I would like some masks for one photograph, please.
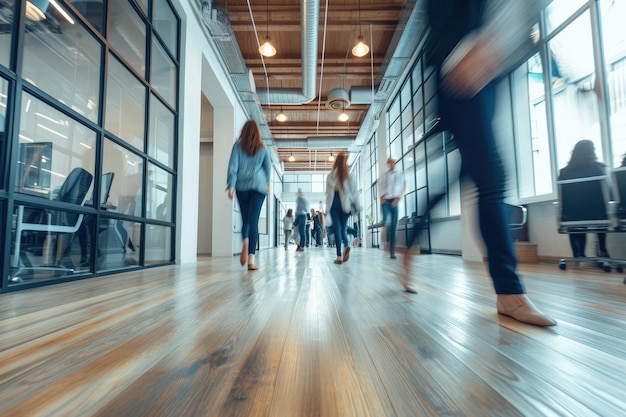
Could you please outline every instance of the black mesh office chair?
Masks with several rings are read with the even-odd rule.
[[[23,253],[22,246],[22,233],[27,232],[36,232],[57,236],[55,263],[61,258],[65,243],[65,237],[75,233],[79,228],[83,219],[83,214],[64,211],[26,207],[18,204],[17,209],[14,249],[11,267],[15,270],[11,276],[11,281],[16,282],[22,281],[18,275],[27,270],[74,271],[70,268],[64,268],[57,265],[50,265],[32,266]],[[64,182],[56,195],[55,200],[77,205],[83,205],[92,182],[94,176],[82,168],[78,167],[72,170]],[[27,261],[19,262],[24,259]]]
[[[604,233],[609,232],[612,226],[609,214],[609,196],[606,176],[596,176],[567,180],[557,181],[559,202],[558,203],[558,232],[562,234]],[[566,269],[566,264],[572,262],[597,262],[605,271],[610,272],[611,268],[610,258],[598,256],[587,257],[583,255],[560,259],[559,264],[560,269]]]

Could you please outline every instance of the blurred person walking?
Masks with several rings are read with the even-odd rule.
[[[241,266],[248,264],[248,270],[258,270],[254,262],[258,237],[258,226],[260,211],[269,188],[271,164],[269,154],[263,142],[260,130],[256,121],[250,120],[244,124],[238,139],[233,146],[228,166],[227,189],[228,198],[233,199],[236,192],[242,218],[242,236],[243,240],[240,258]]]
[[[350,250],[347,234],[347,221],[352,211],[361,212],[361,205],[357,187],[353,178],[349,175],[347,163],[347,156],[344,152],[336,156],[332,171],[328,174],[326,184],[326,206],[329,210],[331,218],[332,228],[334,232],[337,256],[334,262],[336,264],[341,264],[349,260]],[[344,249],[342,254],[342,245],[343,243]]]
[[[506,37],[482,36],[479,31],[484,22],[486,0],[427,0],[427,11],[430,27],[430,33],[425,48],[426,63],[435,67],[438,96],[438,108],[444,129],[451,130],[462,157],[462,173],[474,180],[478,193],[479,226],[487,251],[489,271],[497,297],[497,312],[525,323],[540,326],[551,326],[557,323],[536,308],[525,294],[525,289],[516,271],[517,261],[513,246],[504,199],[505,189],[505,170],[497,148],[492,127],[492,121],[496,105],[496,91],[493,79],[499,66],[503,65],[504,54],[509,53],[511,48],[494,48]],[[407,272],[412,252],[408,249],[403,263]],[[409,248],[417,239],[421,228],[418,227],[409,242]],[[500,21],[490,25],[496,28],[506,27],[507,22]],[[428,203],[429,209],[440,200],[442,196],[438,196]],[[529,19],[517,16],[518,23],[525,24]],[[408,287],[408,272],[402,283]],[[524,33],[520,33],[519,39],[528,38]],[[451,64],[449,57],[459,58]],[[524,6],[530,10],[530,5],[524,2]],[[464,48],[455,48],[461,43]],[[511,6],[510,1],[503,10]]]

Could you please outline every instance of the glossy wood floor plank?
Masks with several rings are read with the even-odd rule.
[[[626,285],[622,284],[623,274],[608,273],[583,265],[562,271],[552,264],[520,266],[531,299],[560,323],[550,330],[527,326],[495,313],[495,295],[484,264],[463,262],[460,257],[431,255],[415,256],[411,268],[418,295],[403,293],[398,281],[401,259],[391,260],[380,250],[353,248],[349,263],[333,265],[334,249],[312,248],[298,253],[281,249],[261,250],[257,255],[258,271],[249,272],[238,264],[238,258],[205,258],[195,265],[170,266],[0,295],[0,416],[252,416],[256,417],[333,416],[608,416],[625,415],[624,382],[626,378]]]

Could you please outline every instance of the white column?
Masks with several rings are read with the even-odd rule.
[[[190,25],[183,25],[181,44],[183,48],[181,61],[183,64],[181,68],[179,133],[177,193],[177,220],[176,253],[175,258],[178,263],[186,263],[195,262],[197,257],[198,192],[199,147],[200,129],[200,93],[199,86],[201,75],[202,52],[197,42],[198,33],[192,33],[194,28]]]
[[[208,216],[212,216],[213,228],[212,246],[213,250],[213,256],[233,256],[234,227],[233,212],[233,201],[229,199],[226,192],[227,174],[228,163],[233,144],[239,132],[235,132],[235,116],[232,108],[214,108],[214,141],[213,188],[214,192],[213,201],[213,212],[204,214]]]

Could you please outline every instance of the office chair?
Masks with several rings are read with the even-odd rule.
[[[606,176],[596,176],[567,180],[557,181],[558,193],[557,215],[558,223],[558,232],[562,234],[605,233],[611,230],[611,219],[609,215],[609,196]],[[583,256],[568,258],[559,259],[559,268],[565,271],[567,262],[596,262],[607,272],[611,272],[611,263],[608,257],[595,256],[589,257]]]
[[[622,167],[611,170],[614,197],[615,199],[615,210],[614,214],[616,222],[615,229],[616,232],[626,232],[626,167]],[[618,265],[618,272],[623,272],[623,267],[626,263],[626,261]],[[624,279],[624,284],[626,284],[626,276]]]
[[[73,268],[68,268],[52,265],[33,266],[29,265],[19,265],[23,255],[21,244],[23,232],[45,232],[48,236],[57,235],[55,264],[62,255],[65,242],[63,236],[74,233],[80,228],[84,215],[65,211],[26,207],[18,204],[17,209],[14,249],[11,267],[16,270],[9,279],[13,282],[21,282],[19,274],[28,270],[59,271],[74,272]],[[93,175],[82,168],[78,167],[73,169],[67,177],[54,200],[83,206],[86,200],[87,193],[92,183]]]
[[[615,215],[617,223],[617,227],[622,231],[626,232],[626,167],[620,167],[611,171],[613,189],[616,206]]]

